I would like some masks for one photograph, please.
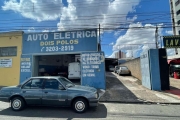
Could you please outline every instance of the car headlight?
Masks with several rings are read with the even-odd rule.
[[[97,99],[98,97],[98,93],[96,91],[95,96]]]

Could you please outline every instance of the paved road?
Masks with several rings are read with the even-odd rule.
[[[87,111],[87,112],[83,114],[79,114],[75,113],[69,108],[62,108],[42,107],[29,107],[24,110],[19,112],[15,112],[13,111],[9,108],[9,104],[7,103],[0,102],[0,120],[51,120],[57,120],[61,119],[68,120],[78,120],[83,119],[81,120],[96,119],[106,119],[111,120],[115,119],[120,120],[133,120],[131,119],[140,120],[146,120],[144,119],[153,120],[166,120],[164,119],[171,120],[180,120],[180,115],[179,113],[180,109],[180,105],[154,105],[134,104],[127,104],[107,103],[100,103],[99,107],[96,109],[91,109]]]
[[[107,101],[112,101],[110,102],[116,101],[124,103],[128,102],[129,103],[141,103],[145,102],[164,103],[180,103],[180,99],[177,95],[178,91],[172,91],[176,93],[175,95],[161,91],[153,91],[146,88],[138,83],[138,80],[130,76],[120,76],[112,72],[107,72],[106,75],[106,93],[101,97],[100,101],[102,102]]]

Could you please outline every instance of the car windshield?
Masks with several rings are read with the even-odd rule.
[[[64,86],[69,88],[70,87],[76,86],[72,83],[72,82],[67,79],[63,77],[62,77],[58,79],[60,80],[60,81]]]
[[[29,80],[29,78],[27,79],[19,84],[19,85],[16,86],[19,87],[20,87],[24,84]]]
[[[121,67],[121,69],[127,70],[129,68],[125,67]]]

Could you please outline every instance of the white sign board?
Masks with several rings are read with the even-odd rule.
[[[5,68],[12,67],[12,58],[10,59],[0,59],[0,68]]]

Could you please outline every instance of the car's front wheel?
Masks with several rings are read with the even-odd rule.
[[[82,113],[86,111],[88,107],[88,104],[86,100],[82,98],[78,98],[74,100],[72,107],[74,111],[78,113]]]
[[[20,111],[21,110],[25,107],[25,103],[23,99],[20,97],[16,97],[12,99],[11,102],[11,106],[12,110],[16,111]]]
[[[118,73],[119,77],[121,75],[119,71]]]

